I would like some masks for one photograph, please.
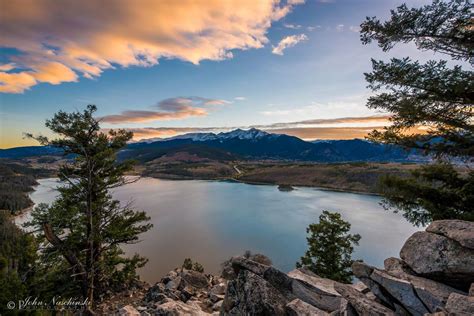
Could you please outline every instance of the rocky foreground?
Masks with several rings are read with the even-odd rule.
[[[342,284],[332,280],[322,278],[304,268],[296,269],[286,274],[271,266],[243,257],[235,257],[230,260],[232,272],[225,275],[228,279],[181,268],[169,272],[160,282],[149,288],[143,288],[103,308],[102,312],[106,314],[127,315],[292,315],[462,315],[474,315],[474,223],[456,220],[446,220],[433,222],[424,232],[418,232],[412,235],[401,249],[400,258],[389,258],[385,260],[384,269],[373,267],[361,262],[355,262],[352,267],[354,274],[360,281],[354,284]]]

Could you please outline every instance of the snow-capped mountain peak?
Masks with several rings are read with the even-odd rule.
[[[213,140],[217,139],[217,135],[213,133],[186,133],[188,134],[179,135],[164,139],[164,141],[174,140],[181,139],[190,139],[194,141],[206,141]]]
[[[260,139],[267,136],[280,136],[277,134],[271,134],[261,130],[253,128],[246,130],[240,128],[227,132],[222,132],[217,134],[213,133],[190,133],[184,134],[162,139],[145,139],[138,142],[141,143],[149,143],[157,141],[186,140],[191,140],[197,142],[201,142],[217,140],[227,140],[236,138],[242,140],[255,140]]]
[[[252,128],[248,130],[244,130],[239,128],[239,129],[234,130],[229,132],[223,132],[218,134],[217,137],[220,139],[230,139],[234,138],[243,139],[258,139],[266,136],[270,134],[269,133],[253,128]]]

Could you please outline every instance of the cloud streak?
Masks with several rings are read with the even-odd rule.
[[[159,137],[157,138],[169,137],[186,133],[207,132],[212,132],[216,133],[233,130],[237,128],[247,129],[250,128],[257,128],[269,132],[286,134],[310,140],[315,139],[341,139],[364,138],[368,133],[374,129],[380,129],[390,124],[389,116],[383,114],[383,116],[349,117],[326,119],[318,119],[262,125],[223,127],[213,126],[215,127],[159,127],[127,128],[134,133],[134,140],[139,140]],[[414,128],[414,132],[424,132],[420,129]]]
[[[99,119],[103,122],[113,124],[128,123],[140,123],[154,121],[170,120],[181,119],[194,116],[207,116],[210,107],[220,105],[224,105],[230,103],[229,101],[218,99],[212,99],[194,96],[192,97],[179,97],[166,99],[157,103],[154,107],[158,109],[154,111],[144,110],[129,110],[121,112],[120,114],[103,116]]]
[[[0,13],[0,47],[9,48],[8,53],[4,54],[7,60],[5,64],[0,64],[0,93],[21,93],[35,85],[43,82],[53,84],[78,81],[80,77],[93,78],[100,76],[103,71],[110,68],[136,66],[147,67],[157,65],[160,58],[173,58],[197,64],[203,60],[221,60],[233,57],[232,50],[237,49],[243,50],[262,48],[268,41],[266,34],[272,23],[286,16],[299,1],[258,0],[158,1],[149,0],[135,1],[121,0],[107,1],[106,10],[102,1],[91,1],[83,2],[72,0],[65,0],[60,3],[54,0],[19,0],[15,1],[3,1]]]
[[[304,34],[301,34],[297,35],[293,35],[285,37],[279,42],[277,46],[273,46],[272,53],[278,55],[284,55],[283,53],[286,49],[294,46],[300,42],[308,40],[308,37]]]

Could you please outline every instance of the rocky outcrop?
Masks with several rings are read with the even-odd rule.
[[[332,280],[322,278],[303,268],[294,270],[286,274],[270,266],[263,265],[242,257],[235,257],[231,262],[237,276],[234,280],[229,280],[226,294],[221,312],[224,315],[328,315],[332,313],[336,315],[356,315],[351,304],[338,291],[335,287],[344,285]],[[346,285],[366,299],[364,305],[367,309],[372,302],[376,311],[380,304],[366,295],[367,287],[359,285]]]
[[[474,284],[469,283],[474,279],[474,261],[472,245],[474,223],[459,221],[439,221],[431,224],[425,232],[417,232],[408,239],[401,251],[400,258],[386,258],[383,268],[374,267],[360,261],[354,263],[352,267],[353,273],[361,281],[354,284],[344,284],[323,278],[304,268],[295,269],[287,274],[271,266],[269,260],[257,262],[250,257],[235,257],[226,262],[226,274],[229,280],[207,274],[181,268],[171,271],[156,284],[147,290],[141,299],[131,302],[127,300],[111,314],[124,315],[271,315],[320,315],[343,316],[372,315],[434,315],[438,316],[459,315],[474,315]],[[139,294],[145,290],[137,290]]]
[[[142,287],[140,290],[133,293],[124,293],[110,299],[101,306],[100,314],[109,315],[139,316],[156,315],[218,315],[221,309],[227,286],[226,280],[216,276],[182,268],[178,268],[171,271],[152,287]]]
[[[380,316],[384,315],[388,316],[395,315],[393,311],[379,303],[366,297],[363,293],[361,293],[349,285],[343,284],[336,284],[335,288],[353,307],[359,315],[380,315]]]
[[[352,268],[354,275],[367,285],[378,300],[398,314],[419,315],[442,313],[456,313],[462,311],[454,311],[454,304],[449,301],[459,302],[462,298],[466,298],[468,286],[474,277],[474,256],[471,249],[463,246],[464,243],[469,245],[474,236],[473,232],[474,223],[455,220],[435,222],[428,227],[431,232],[417,232],[408,239],[401,251],[401,259],[395,258],[389,258],[384,261],[384,269],[378,269],[361,262],[355,262]],[[469,299],[464,299],[465,304],[470,307]],[[451,239],[450,235],[458,240]]]
[[[285,274],[270,266],[260,264],[244,258],[232,258],[232,267],[237,278],[229,282],[221,313],[225,315],[256,314],[287,315],[417,315],[473,315],[473,297],[466,294],[474,274],[474,257],[471,248],[463,246],[471,244],[474,223],[459,221],[442,221],[442,223],[434,222],[429,228],[430,232],[417,232],[408,239],[401,252],[401,258],[386,258],[383,268],[376,268],[361,262],[354,262],[352,269],[354,274],[362,283],[349,285],[322,278],[304,268],[297,269]]]
[[[458,242],[462,246],[470,249],[474,249],[474,225],[470,222],[459,220],[439,220],[441,221],[436,221],[429,225],[426,229],[426,231],[432,233],[445,236],[453,240]]]
[[[451,232],[448,228],[443,228],[444,235],[440,235],[428,232],[418,232],[412,235],[405,243],[400,252],[400,257],[416,274],[445,283],[446,283],[461,289],[467,290],[470,284],[474,282],[474,249],[464,247],[457,241],[445,236],[456,234],[455,232]],[[474,234],[468,234],[462,237],[469,245],[468,239],[474,239]],[[438,227],[437,231],[440,231],[439,224],[436,222],[429,227]],[[464,222],[467,227],[474,226],[473,222]],[[451,221],[444,221],[446,225]],[[455,236],[459,237],[459,233]],[[470,229],[465,230],[470,232]]]
[[[306,303],[299,299],[295,299],[286,305],[285,308],[286,315],[291,316],[307,315],[324,316],[329,316],[330,314],[311,305],[307,303]]]

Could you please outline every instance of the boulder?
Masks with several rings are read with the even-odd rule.
[[[163,292],[165,291],[165,285],[161,283],[157,283],[149,289],[145,296],[145,301],[152,301],[154,302],[162,300],[164,296]]]
[[[426,229],[426,231],[437,234],[442,235],[456,241],[466,248],[474,249],[474,222],[458,220],[439,220],[431,223]]]
[[[130,305],[127,305],[119,309],[118,314],[121,316],[140,316],[140,312],[137,311],[134,307]]]
[[[375,301],[370,300],[366,296],[355,289],[352,286],[344,284],[335,284],[335,290],[339,293],[352,305],[359,315],[388,316],[396,315],[392,310]]]
[[[190,315],[196,315],[194,316],[203,315],[210,315],[203,311],[199,305],[197,301],[189,301],[186,303],[179,301],[169,300],[164,303],[156,306],[153,312],[154,315],[165,315],[169,316]]]
[[[375,268],[369,265],[368,265],[362,261],[354,261],[351,267],[354,275],[358,278],[369,278],[372,273],[374,269]]]
[[[472,283],[469,290],[469,296],[474,296],[474,283]]]
[[[295,269],[287,274],[293,279],[292,288],[292,294],[303,301],[317,307],[322,310],[331,312],[338,309],[341,303],[342,296],[334,289],[334,285],[339,282],[328,279],[322,278],[309,271],[308,269]]]
[[[363,282],[359,281],[351,285],[353,288],[364,294],[369,293],[370,291],[370,290]]]
[[[236,274],[238,274],[240,270],[244,269],[256,274],[262,277],[266,270],[270,268],[270,266],[264,265],[260,263],[247,259],[243,257],[234,257],[232,258],[231,259],[231,264],[233,269]]]
[[[285,315],[285,307],[288,302],[286,297],[261,276],[247,270],[241,270],[236,279],[229,281],[226,294],[222,305],[221,314],[225,315]]]
[[[470,316],[474,315],[474,297],[462,295],[457,293],[452,293],[449,297],[445,308],[449,315]]]
[[[371,279],[376,282],[381,286],[393,297],[405,307],[412,315],[417,316],[421,316],[430,311],[428,309],[418,297],[411,283],[407,281],[394,277],[382,271],[375,269],[371,275]]]
[[[224,299],[225,295],[213,294],[215,293],[210,293],[209,296],[210,301],[213,303],[215,303],[219,301]]]
[[[395,304],[393,303],[393,299],[389,295],[379,284],[374,281],[370,279],[370,277],[375,269],[375,268],[361,261],[357,261],[352,264],[352,269],[354,274],[359,280],[365,284],[380,302],[391,308],[395,309]],[[370,296],[366,295],[367,296],[370,298]]]
[[[209,286],[209,282],[206,276],[202,273],[196,271],[183,269],[181,276],[182,280],[187,284],[196,288],[205,288]]]
[[[340,294],[334,289],[334,285],[339,282],[329,279],[320,277],[315,274],[309,270],[304,268],[299,268],[289,272],[288,275],[290,277],[307,283],[318,289],[322,292],[326,293],[329,295],[340,297]]]
[[[218,295],[224,295],[225,293],[226,288],[226,284],[224,283],[220,283],[215,285],[211,288],[210,293],[212,293]]]
[[[346,299],[342,299],[341,302],[341,306],[340,304],[339,310],[335,311],[330,314],[333,316],[358,316],[357,312],[354,308]]]
[[[177,290],[181,282],[181,277],[177,276],[177,277],[170,279],[167,280],[167,282],[163,282],[165,285],[165,289],[170,290]]]
[[[467,290],[471,283],[474,282],[474,249],[462,247],[460,243],[444,236],[428,232],[416,232],[406,241],[400,252],[400,256],[407,265],[419,275],[442,282],[463,290]]]
[[[220,311],[222,307],[223,303],[222,299],[221,301],[216,302],[212,307],[212,310],[215,311]]]
[[[413,275],[412,272],[405,264],[402,260],[395,258],[389,258],[384,261],[384,266],[387,273],[393,276],[410,282],[412,285],[418,297],[429,310],[432,313],[436,311],[440,308],[444,307],[450,294],[453,293],[465,294],[464,293],[452,287],[432,280]]]
[[[291,316],[309,316],[313,315],[320,316],[326,316],[330,314],[328,313],[300,300],[301,299],[295,299],[291,301],[291,302],[287,304],[285,308],[286,312],[286,315]]]

